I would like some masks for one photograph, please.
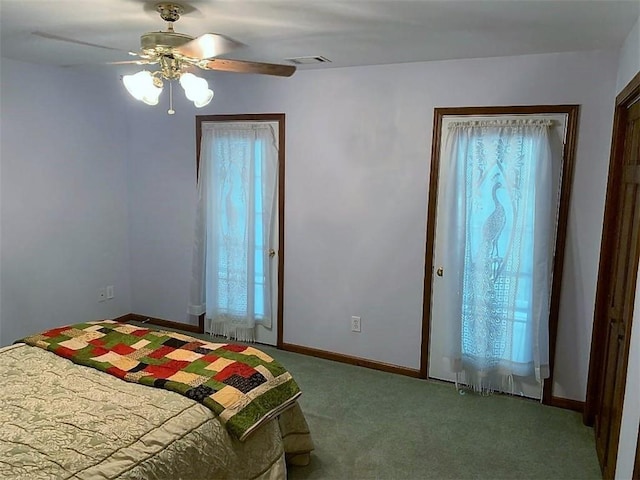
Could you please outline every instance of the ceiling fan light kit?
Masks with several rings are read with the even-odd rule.
[[[218,70],[245,73],[253,73],[289,77],[297,70],[295,66],[215,58],[245,45],[223,35],[212,33],[208,33],[196,38],[174,31],[173,24],[185,10],[181,5],[170,3],[160,3],[155,7],[162,19],[168,22],[167,31],[151,32],[141,35],[141,49],[139,53],[131,53],[138,56],[139,60],[118,63],[130,63],[142,65],[158,65],[160,69],[152,72],[144,70],[132,75],[123,75],[123,82],[127,90],[135,99],[150,105],[157,105],[163,86],[163,79],[171,82],[177,79],[185,92],[186,97],[198,108],[204,107],[211,102],[214,94],[206,80],[186,71],[192,67],[208,70]],[[174,113],[171,99],[170,114]]]

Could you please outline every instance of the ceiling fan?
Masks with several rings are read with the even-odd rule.
[[[186,34],[175,32],[173,25],[184,11],[182,5],[170,3],[160,3],[155,7],[162,19],[168,22],[166,31],[151,32],[143,34],[140,39],[141,49],[139,54],[140,60],[128,63],[151,64],[160,63],[162,68],[166,69],[169,77],[183,64],[192,65],[202,69],[228,71],[232,72],[264,74],[288,77],[292,75],[296,70],[295,66],[215,58],[245,45],[221,34],[209,33],[194,38]]]
[[[189,35],[175,31],[173,25],[185,11],[183,6],[173,3],[159,3],[155,7],[161,18],[167,22],[167,30],[144,33],[140,38],[140,52],[128,52],[139,59],[121,62],[109,62],[114,64],[158,65],[160,69],[153,72],[144,70],[134,75],[124,75],[123,81],[128,91],[137,99],[151,105],[155,105],[162,90],[163,80],[179,80],[188,98],[193,101],[196,107],[201,107],[209,103],[213,95],[205,80],[192,74],[194,67],[205,70],[214,70],[231,72],[260,74],[289,77],[296,71],[296,66],[219,58],[217,57],[245,45],[224,35],[213,33],[207,33],[195,38]],[[117,50],[109,47],[71,39],[41,32],[32,32],[42,37],[96,47]],[[174,113],[171,107],[169,113]]]

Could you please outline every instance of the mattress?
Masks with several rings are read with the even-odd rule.
[[[243,443],[230,435],[210,409],[177,393],[128,382],[90,368],[78,365],[40,348],[17,344],[0,350],[0,478],[7,479],[168,479],[286,479],[285,454],[299,462],[304,462],[313,446],[304,417],[297,403],[253,433]]]

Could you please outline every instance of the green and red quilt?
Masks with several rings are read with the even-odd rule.
[[[60,327],[23,339],[24,343],[51,351],[78,364],[98,369],[127,381],[170,390],[202,403],[213,411],[230,433],[242,441],[256,428],[294,404],[301,391],[289,372],[270,356],[251,346],[209,342],[179,333],[157,330],[106,320],[95,322],[88,322]]]

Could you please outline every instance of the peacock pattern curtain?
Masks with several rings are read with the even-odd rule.
[[[278,149],[277,124],[272,122],[207,122],[202,124],[202,131],[196,227],[190,304],[187,311],[195,316],[204,312],[212,333],[243,341],[253,341],[256,322],[271,328],[271,265],[269,253],[276,196]]]
[[[555,200],[553,196],[549,128],[553,122],[543,119],[451,121],[446,141],[445,160],[452,162],[447,186],[453,211],[449,223],[448,264],[454,278],[448,281],[455,304],[449,348],[451,364],[454,371],[464,373],[464,381],[479,391],[506,390],[515,376],[535,378],[540,384],[548,375],[548,322],[554,231]]]

